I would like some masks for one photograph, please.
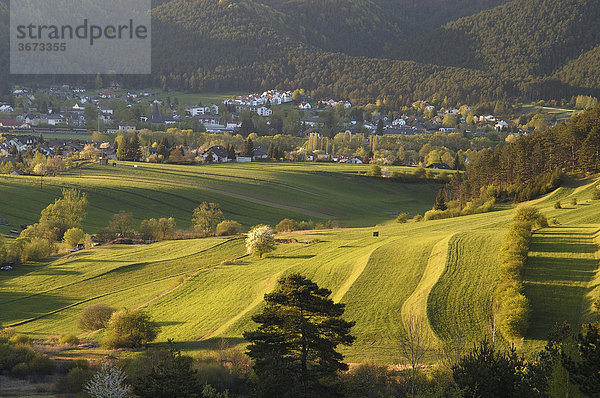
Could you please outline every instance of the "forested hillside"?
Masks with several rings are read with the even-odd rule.
[[[459,176],[450,183],[446,190],[448,198],[457,200],[463,204],[470,199],[491,191],[498,197],[521,201],[529,200],[558,187],[562,172],[571,173],[579,172],[596,173],[600,171],[600,106],[580,114],[568,123],[563,123],[550,130],[525,136],[494,151],[486,150],[473,162],[469,166],[465,176]]]
[[[448,24],[437,31],[416,42],[414,49],[417,56],[409,58],[428,63],[473,68],[489,71],[506,78],[517,80],[526,80],[534,76],[541,77],[550,75],[570,60],[574,59],[596,46],[600,40],[600,33],[598,29],[600,18],[600,8],[595,0],[566,0],[558,2],[551,0],[517,0],[506,4]]]
[[[561,99],[580,94],[598,94],[600,90],[600,74],[593,66],[598,57],[600,9],[594,0],[567,0],[558,2],[549,0],[464,0],[450,2],[439,0],[344,0],[163,0],[153,2],[153,75],[122,77],[124,83],[134,86],[149,86],[193,91],[258,90],[274,88],[307,89],[315,96],[335,96],[363,103],[379,100],[390,108],[408,104],[417,99],[429,100],[447,98],[452,102],[477,102],[519,97],[526,99]],[[80,83],[82,78],[64,76],[60,79]],[[32,81],[22,77],[13,77],[17,82]],[[6,9],[0,7],[0,16],[7,16]]]

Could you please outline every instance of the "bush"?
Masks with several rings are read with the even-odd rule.
[[[113,313],[109,321],[106,329],[107,333],[104,342],[109,348],[135,348],[144,346],[155,339],[158,331],[157,327],[147,314],[141,310],[122,310]]]
[[[228,236],[237,235],[241,234],[242,230],[242,225],[238,222],[231,220],[226,220],[219,223],[216,228],[216,236]]]
[[[85,235],[82,229],[78,228],[69,228],[65,233],[63,237],[63,239],[64,243],[68,245],[67,246],[71,248],[75,247],[81,242],[83,242]]]
[[[83,368],[78,366],[69,370],[66,375],[59,378],[55,385],[55,390],[59,393],[77,394],[83,390],[85,386],[94,374],[89,368]]]
[[[548,223],[546,217],[540,213],[538,209],[532,206],[526,205],[522,205],[517,208],[513,217],[513,222],[525,222],[530,223],[532,227],[539,228],[547,227]]]
[[[556,209],[562,209],[562,206],[560,201],[556,201],[558,202],[555,202],[554,207]]]
[[[49,256],[52,251],[52,244],[48,240],[43,238],[33,237],[27,242],[23,246],[21,253],[21,262],[35,261],[43,259]]]
[[[396,221],[396,222],[401,223],[406,223],[408,218],[408,217],[407,213],[401,213],[397,216]]]
[[[339,227],[339,223],[337,221],[333,220],[328,220],[326,223],[326,228],[329,229],[338,229]]]
[[[382,177],[382,170],[380,166],[376,165],[371,165],[367,173],[367,176],[376,177]]]
[[[84,308],[78,320],[78,325],[82,330],[91,331],[98,330],[106,327],[112,315],[116,310],[113,308],[104,304],[93,304]]]
[[[9,340],[12,344],[27,345],[31,345],[31,340],[28,336],[21,334],[16,334],[9,339]]]
[[[419,214],[416,214],[413,218],[412,220],[415,222],[419,222],[423,221],[423,216]]]
[[[276,225],[275,229],[277,233],[287,232],[291,232],[295,231],[299,229],[299,225],[298,222],[292,219],[290,219],[286,218],[282,220]]]
[[[571,202],[572,205],[575,206],[578,204],[577,199],[578,198],[573,198]]]
[[[592,200],[600,200],[600,188],[595,188],[592,194]]]
[[[74,346],[79,344],[79,340],[77,336],[70,334],[65,334],[60,336],[59,341],[60,344],[64,344]]]

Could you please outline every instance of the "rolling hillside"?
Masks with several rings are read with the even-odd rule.
[[[272,289],[278,277],[292,271],[300,272],[333,291],[333,299],[347,304],[345,318],[355,321],[356,344],[344,351],[349,361],[375,360],[388,363],[398,361],[398,343],[406,322],[414,315],[427,319],[430,339],[436,347],[460,333],[467,345],[490,334],[492,295],[498,281],[497,267],[499,249],[512,209],[445,220],[403,224],[387,223],[375,227],[291,233],[300,243],[280,244],[275,252],[261,260],[246,255],[242,238],[215,238],[187,241],[168,241],[146,246],[107,246],[20,267],[10,273],[0,273],[0,305],[8,310],[0,312],[0,321],[4,326],[13,325],[18,331],[41,337],[69,332],[79,334],[76,319],[82,308],[89,303],[104,303],[119,307],[145,308],[161,327],[159,342],[172,337],[187,350],[196,351],[213,347],[223,338],[233,344],[243,343],[241,332],[253,327],[250,317],[261,306],[263,294]],[[556,217],[561,225],[540,230],[535,233],[525,277],[526,294],[534,311],[531,326],[521,347],[528,354],[544,345],[544,332],[551,325],[565,319],[575,323],[599,318],[591,312],[590,301],[600,290],[596,237],[600,228],[600,201],[591,201],[591,194],[598,181],[588,180],[566,186],[533,203],[550,217]],[[311,182],[293,184],[299,188],[309,189]],[[554,209],[555,200],[563,200],[563,209]],[[93,169],[82,180],[92,179]],[[578,205],[570,205],[572,198],[577,198]],[[372,236],[373,230],[381,233],[378,238]],[[96,340],[100,335],[94,334],[87,337]],[[151,170],[143,170],[144,175],[151,175]],[[360,206],[347,209],[355,212]],[[274,172],[265,168],[262,173]]]
[[[391,218],[398,212],[421,213],[429,209],[441,184],[432,183],[402,184],[359,176],[368,170],[369,165],[291,164],[238,164],[203,166],[174,166],[143,163],[136,168],[125,162],[122,167],[104,167],[90,164],[81,170],[74,169],[55,178],[44,178],[40,190],[40,178],[33,177],[0,176],[0,202],[4,204],[0,209],[0,218],[7,218],[12,226],[33,223],[39,218],[40,211],[60,195],[60,190],[65,187],[76,187],[86,192],[90,203],[84,229],[91,234],[106,226],[112,215],[122,210],[133,213],[136,222],[153,217],[174,217],[180,229],[190,226],[192,210],[204,201],[219,203],[227,218],[235,220],[248,227],[262,223],[275,224],[285,217],[321,222],[336,218],[342,226],[367,226]],[[391,167],[391,171],[404,169],[400,167]]]

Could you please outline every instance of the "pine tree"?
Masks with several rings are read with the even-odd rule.
[[[335,379],[337,372],[347,370],[349,366],[342,362],[343,356],[335,350],[338,345],[351,345],[355,339],[349,332],[355,323],[346,321],[341,318],[344,312],[345,305],[340,303],[336,304],[329,298],[331,291],[320,287],[315,283],[299,274],[293,274],[280,279],[277,286],[273,292],[265,295],[266,304],[262,312],[251,318],[260,325],[257,330],[244,333],[244,338],[249,341],[248,354],[255,362],[254,369],[258,378],[258,385],[255,386],[257,395],[267,397],[295,397],[324,396],[327,389],[327,383]]]
[[[134,386],[134,392],[141,397],[154,397],[158,398],[165,397],[196,397],[203,396],[198,392],[202,390],[202,385],[199,380],[198,373],[193,367],[194,359],[188,356],[182,356],[180,352],[176,350],[173,341],[169,339],[169,350],[161,354],[158,361],[152,368],[149,374],[140,378]]]
[[[378,123],[377,121],[376,134],[377,135],[383,135],[383,130],[384,124],[382,119],[379,119]]]
[[[248,157],[252,157],[254,154],[254,146],[252,140],[248,137],[244,142],[242,147],[241,156]]]
[[[445,195],[442,189],[440,189],[437,194],[434,206],[434,210],[438,210],[443,211],[447,209],[447,206],[445,202]]]

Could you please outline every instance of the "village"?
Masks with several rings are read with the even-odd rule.
[[[33,89],[15,86],[10,102],[0,103],[0,173],[33,173],[33,166],[27,168],[23,158],[32,159],[38,153],[48,158],[60,157],[65,159],[75,156],[106,164],[118,160],[132,160],[191,164],[266,161],[323,161],[327,162],[395,164],[452,169],[468,162],[471,155],[468,151],[491,147],[493,142],[511,140],[538,128],[533,123],[537,116],[524,120],[532,126],[532,130],[488,113],[477,114],[469,105],[438,107],[426,101],[418,101],[396,112],[385,112],[373,104],[353,105],[350,101],[327,98],[314,99],[302,90],[269,90],[262,93],[225,97],[218,101],[192,104],[182,103],[175,95],[149,90],[127,90],[114,82],[110,87],[93,90],[67,86]],[[137,136],[139,149],[135,155],[125,155],[119,149],[118,136]],[[435,143],[423,153],[424,143],[418,137],[427,137],[425,141],[461,141],[461,144]],[[489,142],[478,148],[473,148],[472,141]]]

